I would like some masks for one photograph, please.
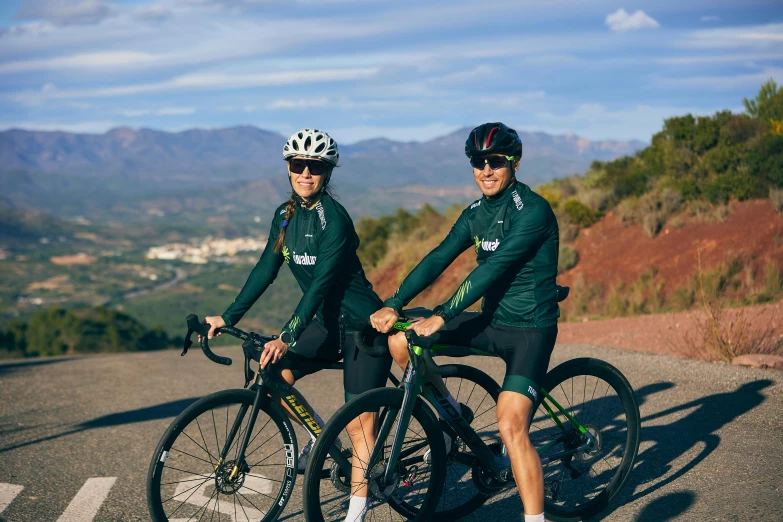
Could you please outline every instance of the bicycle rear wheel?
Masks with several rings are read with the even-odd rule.
[[[278,408],[271,404],[261,409],[253,426],[245,456],[246,467],[233,473],[242,440],[247,430],[256,393],[249,390],[225,390],[200,399],[185,410],[172,422],[156,448],[150,465],[147,482],[148,505],[153,522],[180,522],[204,519],[230,522],[270,522],[276,519],[290,498],[296,475],[296,441],[291,424]],[[236,421],[237,427],[233,439],[227,444]],[[221,461],[220,455],[228,445],[227,457]]]
[[[578,521],[602,511],[622,488],[628,477],[637,454],[640,437],[640,418],[638,404],[632,387],[619,370],[604,361],[590,358],[582,358],[565,362],[546,374],[542,388],[587,430],[597,441],[596,447],[543,462],[545,490],[545,510],[548,519],[563,522]],[[543,460],[579,447],[587,441],[587,437],[578,430],[547,400],[550,407],[559,418],[561,427],[540,403],[531,424],[530,435],[531,441],[538,449]]]
[[[380,461],[373,467],[370,480],[364,483],[370,490],[367,520],[392,521],[412,520],[422,522],[431,520],[443,486],[445,471],[445,451],[442,432],[431,410],[420,399],[416,402],[409,424],[403,427],[403,442],[401,456],[395,469],[393,483],[387,484],[381,481],[395,433],[400,426],[398,416],[403,402],[404,390],[396,388],[380,388],[363,393],[341,407],[329,421],[313,447],[304,480],[303,492],[305,517],[308,522],[344,521],[347,514],[351,486],[350,477],[335,465],[329,479],[321,480],[321,469],[338,439],[348,460],[357,451],[345,427],[362,413],[378,413],[377,431],[387,417],[394,423],[387,439],[376,443],[384,445]],[[370,452],[374,446],[365,442],[365,451]]]
[[[497,402],[501,389],[500,385],[484,372],[473,367],[455,364],[442,366],[442,368],[456,367],[456,375],[444,379],[447,388],[459,403],[467,405],[473,413],[472,427],[483,441],[490,447],[500,452],[502,445],[497,423]],[[453,520],[469,515],[486,502],[490,495],[478,489],[472,477],[472,470],[476,460],[472,452],[460,438],[455,438],[451,443],[446,459],[447,466],[445,484],[433,520]],[[445,433],[454,434],[444,421],[440,421]]]

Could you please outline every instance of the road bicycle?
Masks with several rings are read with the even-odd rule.
[[[217,330],[243,340],[245,389],[228,389],[206,396],[189,406],[171,423],[155,449],[148,472],[147,493],[149,511],[154,522],[180,522],[200,520],[244,522],[270,522],[277,519],[292,496],[296,480],[298,463],[298,445],[290,415],[295,415],[309,435],[318,438],[324,429],[318,421],[319,417],[300,392],[280,378],[273,364],[256,372],[251,369],[251,361],[273,337],[269,337],[227,326]],[[499,388],[490,377],[476,369],[459,365],[448,365],[454,374],[449,385],[454,394],[484,413],[495,405]],[[441,435],[440,446],[433,448],[429,466],[420,466],[415,488],[409,488],[399,499],[407,508],[407,513],[417,513],[425,503],[433,503],[428,496],[437,495],[444,480],[445,454]],[[341,487],[350,489],[351,453],[334,443],[325,453],[319,471],[311,474]],[[221,365],[231,365],[232,359],[212,353],[207,340],[208,325],[201,324],[197,316],[191,314],[187,319],[188,330],[182,355],[187,354],[193,332],[201,335],[201,349],[210,360]],[[317,369],[342,369],[342,363],[313,360],[302,363]],[[437,440],[438,427],[426,424],[428,439]],[[400,381],[390,372],[389,379],[395,387]],[[280,404],[281,397],[291,411],[287,413]]]
[[[495,424],[476,429],[461,416],[438,389],[429,382],[429,375],[453,376],[454,369],[434,363],[431,351],[441,348],[409,329],[406,333],[410,358],[399,387],[367,391],[345,404],[333,415],[312,449],[304,481],[305,517],[308,522],[344,521],[347,491],[319,479],[318,471],[323,465],[329,449],[339,440],[346,454],[353,450],[345,429],[349,422],[365,412],[378,412],[379,421],[376,442],[369,450],[370,458],[363,466],[363,475],[375,503],[387,503],[386,511],[374,508],[379,515],[397,512],[418,520],[454,520],[475,511],[492,496],[516,491],[509,460]],[[548,520],[577,521],[602,511],[625,485],[637,454],[640,437],[640,416],[636,396],[628,381],[617,368],[597,358],[582,358],[564,362],[547,373],[531,422],[530,437],[541,458],[545,484],[545,512]],[[442,476],[448,479],[445,487],[431,479],[427,487],[435,489],[420,506],[410,506],[404,501],[407,491],[415,487],[419,468],[428,464],[431,477]],[[397,330],[408,330],[409,322],[394,325]],[[451,488],[459,489],[457,495],[448,493]],[[370,353],[374,346],[361,346]],[[445,466],[445,472],[434,467]]]

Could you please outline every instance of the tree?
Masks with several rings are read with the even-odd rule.
[[[767,122],[771,120],[778,121],[783,120],[783,88],[780,88],[772,78],[762,85],[756,99],[750,99],[744,98],[743,103],[749,115],[760,120]]]

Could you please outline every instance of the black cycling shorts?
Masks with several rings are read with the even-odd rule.
[[[556,325],[542,328],[521,328],[493,324],[488,317],[476,312],[463,312],[447,323],[444,328],[432,336],[435,340],[436,350],[442,346],[458,346],[467,347],[499,357],[507,364],[502,390],[520,393],[528,397],[535,403],[538,399],[540,384],[546,374],[552,352],[554,348],[558,330]]]
[[[320,361],[332,363],[343,360],[343,379],[346,402],[355,396],[369,390],[385,386],[392,363],[392,359],[389,353],[382,357],[372,357],[359,350],[355,345],[352,334],[347,334],[343,346],[343,352],[340,351],[339,331],[330,332],[318,319],[314,319],[301,334],[294,347],[289,349],[275,367],[290,369],[296,380],[320,370],[316,362]]]

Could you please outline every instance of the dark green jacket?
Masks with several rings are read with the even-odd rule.
[[[544,327],[556,324],[559,313],[556,297],[556,280],[558,260],[559,234],[556,218],[548,202],[523,183],[515,182],[499,195],[491,199],[483,197],[464,210],[446,238],[408,275],[394,295],[383,303],[399,311],[424,289],[430,285],[463,251],[472,246],[477,253],[478,267],[473,270],[449,300],[442,305],[445,311],[444,319],[449,320],[483,296],[482,312],[491,315],[493,323],[517,327]]]
[[[381,306],[381,302],[368,282],[356,253],[359,243],[352,221],[344,207],[327,194],[313,209],[297,208],[287,227],[282,251],[278,254],[274,253],[273,247],[281,229],[287,203],[282,204],[275,212],[269,235],[269,240],[261,257],[238,296],[222,316],[227,325],[235,325],[275,279],[280,268],[284,261],[288,265],[304,294],[290,320],[283,326],[283,331],[290,331],[296,340],[315,315],[330,331],[336,331],[340,312],[347,312],[349,323],[359,325]]]

